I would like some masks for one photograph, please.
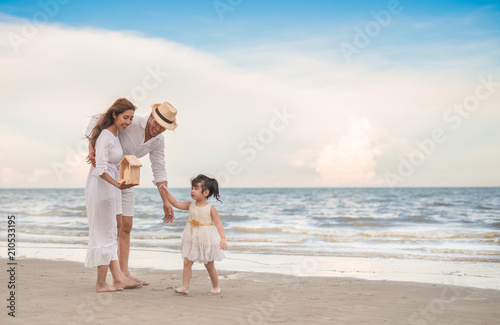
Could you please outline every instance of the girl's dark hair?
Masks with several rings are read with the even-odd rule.
[[[199,175],[191,179],[191,186],[195,186],[200,183],[202,188],[202,191],[209,190],[209,194],[207,198],[211,197],[213,195],[216,200],[222,203],[222,202],[219,198],[219,188],[217,180],[215,178],[211,178],[205,175],[201,174],[199,174]]]
[[[122,113],[126,111],[131,109],[135,111],[136,107],[128,100],[124,98],[121,98],[116,100],[110,108],[102,115],[97,124],[92,131],[91,135],[88,138],[92,144],[94,148],[96,143],[97,139],[102,131],[113,124],[114,120],[113,113],[117,116]]]

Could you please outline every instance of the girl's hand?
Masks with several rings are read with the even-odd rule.
[[[140,184],[125,184],[125,181],[120,182],[122,183],[118,183],[118,189],[122,190],[125,189],[131,188],[131,187],[139,185]]]
[[[228,244],[225,238],[222,238],[220,242],[220,249],[222,250],[226,250],[228,248]]]

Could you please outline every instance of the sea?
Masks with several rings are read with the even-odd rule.
[[[372,279],[443,283],[500,290],[500,188],[221,188],[222,203],[209,199],[221,216],[229,245],[225,260],[219,263],[219,268],[238,271],[282,273],[300,276],[337,276]],[[7,240],[8,216],[15,215],[16,250],[18,258],[40,258],[83,262],[88,241],[88,225],[85,206],[84,189],[0,189],[0,210],[4,218],[0,225],[1,258],[7,257]],[[183,268],[179,251],[181,235],[187,220],[187,211],[176,210],[173,223],[162,223],[163,213],[161,199],[156,188],[136,188],[136,201],[131,247],[131,267],[149,267],[169,270]],[[180,201],[191,201],[189,188],[175,188],[170,191]]]

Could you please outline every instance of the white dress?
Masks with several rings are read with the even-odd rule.
[[[117,188],[100,177],[103,173],[108,173],[113,179],[118,179],[118,169],[117,164],[123,156],[123,151],[120,143],[118,137],[108,130],[104,129],[97,139],[95,148],[96,152],[96,167],[91,166],[87,179],[85,191],[86,204],[89,227],[89,241],[85,263],[85,267],[95,267],[101,265],[109,265],[112,260],[118,260],[117,247],[116,196]]]
[[[204,263],[205,264],[212,261],[220,261],[225,257],[224,253],[220,248],[220,242],[221,238],[216,228],[213,224],[213,220],[210,214],[211,204],[208,204],[203,207],[197,207],[194,201],[192,202],[189,209],[189,218],[181,238],[181,251],[182,257],[194,262]]]

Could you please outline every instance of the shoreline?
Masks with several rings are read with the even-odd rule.
[[[309,256],[293,255],[272,255],[241,253],[226,251],[226,259],[216,263],[217,269],[226,272],[261,273],[289,276],[312,277],[343,277],[367,280],[379,280],[449,285],[475,288],[500,290],[500,275],[498,271],[498,263],[477,263],[450,261],[440,261],[382,258]],[[17,248],[16,259],[39,259],[51,261],[65,261],[81,263],[85,260],[86,249],[80,246],[55,244],[36,244],[20,243]],[[131,270],[141,270],[146,269],[162,271],[182,271],[182,260],[178,251],[165,251],[140,249],[132,247],[130,253],[130,261],[129,266]],[[198,263],[194,263],[193,270],[204,270],[204,266]],[[0,251],[0,257],[5,259],[7,255]]]
[[[206,270],[194,270],[189,296],[175,294],[171,289],[180,284],[182,275],[179,270],[158,270],[147,268],[134,268],[135,275],[152,283],[147,287],[119,292],[96,294],[94,290],[96,274],[95,269],[83,267],[83,263],[25,258],[21,258],[17,261],[15,297],[16,324],[64,324],[102,324],[106,323],[127,324],[158,322],[168,320],[180,324],[190,324],[202,322],[206,324],[357,324],[365,322],[372,324],[452,324],[456,323],[479,324],[496,324],[500,316],[500,290],[470,288],[452,285],[429,284],[412,282],[366,280],[344,277],[305,277],[255,272],[219,271],[221,294],[213,296],[208,295],[211,286]],[[7,308],[2,308],[0,322],[11,321]],[[7,284],[7,272],[2,272],[1,282]],[[7,266],[7,260],[2,258],[0,262]],[[112,279],[108,273],[108,283]]]

